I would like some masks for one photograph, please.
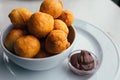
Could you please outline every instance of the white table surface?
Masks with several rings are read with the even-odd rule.
[[[110,0],[63,0],[64,9],[66,9],[71,10],[74,14],[75,18],[77,18],[88,22],[98,27],[104,31],[105,32],[109,34],[116,43],[120,46],[120,8]],[[7,27],[10,23],[10,21],[8,17],[9,12],[13,9],[19,7],[23,7],[27,8],[33,12],[35,12],[39,10],[39,7],[41,3],[41,0],[0,0],[0,30],[1,32],[3,28]]]

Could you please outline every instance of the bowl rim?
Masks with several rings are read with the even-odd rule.
[[[3,38],[3,36],[5,32],[8,28],[12,26],[13,28],[13,25],[11,23],[8,27],[4,28],[2,32],[1,31],[0,42],[1,46],[3,50],[4,52],[5,50],[6,56],[8,52],[8,55],[9,53],[12,57],[13,56],[16,58],[26,60],[34,61],[45,60],[50,59],[61,55],[63,54],[59,54],[47,57],[43,58],[27,58],[19,56],[14,54],[8,50],[6,48],[3,43],[4,43]],[[73,28],[74,34],[74,38],[72,44],[69,46],[71,47],[69,47],[65,50],[60,53],[63,53],[69,49],[75,44],[76,38],[76,33],[75,26],[74,28],[72,24],[71,27]],[[71,53],[71,52],[70,51],[70,53]],[[68,53],[68,55],[69,55],[69,54]],[[7,53],[6,53],[6,52],[7,52]]]

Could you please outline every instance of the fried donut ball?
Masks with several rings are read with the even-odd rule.
[[[72,24],[74,20],[74,16],[72,12],[67,10],[64,10],[60,16],[59,15],[59,19],[60,19],[66,23],[68,25],[66,26],[71,26],[71,24]]]
[[[40,50],[34,58],[44,58],[50,56],[50,55],[45,49],[45,42],[46,38],[42,38],[41,40],[40,38],[41,48]]]
[[[25,35],[27,36],[23,36],[17,39],[14,44],[14,49],[16,54],[22,57],[31,58],[33,57],[39,52],[40,48],[40,41],[35,37],[31,35]]]
[[[51,15],[41,12],[38,12],[34,13],[31,17],[28,22],[28,31],[35,36],[39,37],[40,38],[46,37],[46,36],[49,32],[53,30],[54,26],[54,19]]]
[[[54,30],[50,32],[46,40],[45,45],[46,51],[47,51],[53,54],[58,54],[63,51],[70,46],[70,44],[67,39],[67,35],[64,31],[60,30]]]
[[[69,31],[67,26],[63,21],[59,19],[55,19],[54,22],[54,30],[63,30],[68,36]]]
[[[45,51],[41,49],[37,54],[35,57],[36,58],[43,58],[48,57],[48,55]]]
[[[14,43],[16,40],[17,39],[22,36],[24,35],[24,31],[23,31],[19,29],[14,29],[10,31],[7,35],[5,39],[4,44],[7,49],[12,52],[14,51],[13,47]]]
[[[63,7],[62,2],[61,0],[44,0],[41,5],[40,7],[40,11],[46,13],[47,13],[51,15],[55,18],[57,18],[61,15]]]
[[[28,9],[24,8],[15,8],[17,9],[13,9],[8,16],[9,16],[10,19],[12,23],[15,28],[25,28],[27,22],[32,14]]]

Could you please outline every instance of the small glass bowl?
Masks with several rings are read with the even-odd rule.
[[[96,55],[91,52],[87,50],[84,51],[88,51],[90,53],[94,60],[94,68],[90,70],[84,71],[86,70],[81,70],[76,68],[72,65],[70,60],[71,60],[72,55],[76,54],[81,53],[81,50],[74,50],[73,53],[72,51],[68,57],[68,64],[71,70],[75,73],[79,75],[91,75],[95,73],[98,69],[99,65],[99,60],[98,60]]]

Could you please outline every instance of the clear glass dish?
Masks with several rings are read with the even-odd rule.
[[[74,50],[73,53],[72,51],[68,57],[68,64],[71,70],[77,74],[80,75],[91,75],[95,73],[98,69],[99,65],[99,61],[96,55],[90,51],[86,50],[83,51],[86,51],[90,53],[94,61],[94,68],[90,70],[82,70],[78,69],[74,66],[72,64],[70,60],[71,60],[71,57],[75,54],[81,54],[81,49],[76,49],[78,50]],[[76,63],[77,63],[77,62],[76,61]]]

